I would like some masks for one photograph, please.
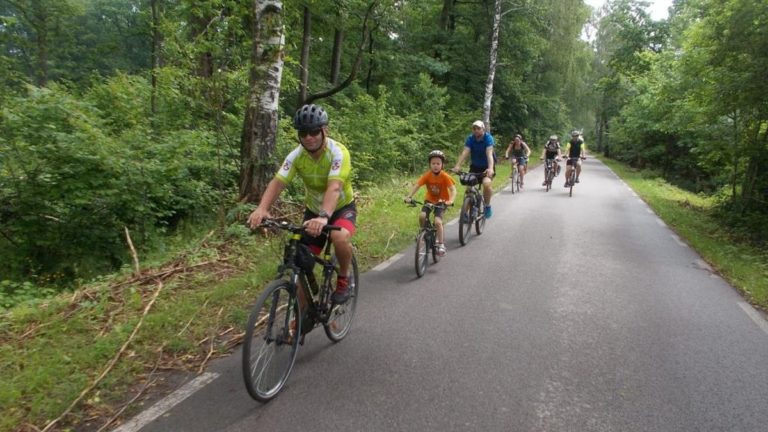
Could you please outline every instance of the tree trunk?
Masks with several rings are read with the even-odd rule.
[[[150,57],[151,55],[151,108],[152,120],[157,112],[157,74],[159,66],[160,33],[159,28],[159,18],[157,0],[151,0],[150,4],[152,20],[152,43]]]
[[[368,51],[369,55],[369,65],[367,74],[366,79],[366,92],[370,93],[372,86],[373,74],[376,65],[373,54],[374,54],[374,39],[372,35],[370,36]]]
[[[493,88],[497,63],[499,37],[501,17],[502,16],[501,5],[501,0],[495,0],[495,7],[492,34],[491,43],[489,69],[485,89],[485,93],[483,105],[483,120],[486,126],[486,130],[490,132],[491,130],[490,118],[491,108],[491,103],[493,95]]]
[[[34,18],[30,23],[35,30],[36,58],[37,65],[36,76],[36,82],[39,87],[43,87],[47,86],[49,61],[48,56],[48,28],[49,16],[42,2],[36,1],[32,3],[33,10],[32,13]]]
[[[368,22],[379,0],[373,0],[371,4],[369,5],[363,20],[362,35],[361,40],[357,48],[357,52],[350,73],[344,81],[326,90],[321,91],[317,93],[307,95],[300,103],[305,104],[311,103],[316,100],[332,96],[350,85],[355,80],[358,71],[362,62],[362,58],[366,42],[369,40],[370,32]]]
[[[440,30],[450,33],[453,33],[455,26],[455,15],[454,10],[455,0],[443,0],[443,5],[440,16],[439,21],[439,26]]]
[[[311,41],[311,15],[308,7],[304,5],[303,22],[303,33],[301,54],[300,63],[300,79],[297,106],[302,106],[307,98],[308,86],[309,62],[309,57]]]
[[[241,140],[241,149],[240,202],[259,202],[276,168],[272,158],[276,144],[279,96],[284,57],[284,45],[285,39],[282,13],[283,7],[281,0],[254,0],[253,37],[249,83],[250,91]]]
[[[333,51],[331,62],[331,66],[330,83],[337,86],[339,78],[341,65],[342,47],[344,38],[344,34],[343,30],[335,29]]]

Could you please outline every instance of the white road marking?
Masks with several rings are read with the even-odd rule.
[[[162,415],[206,385],[221,375],[217,373],[206,372],[183,386],[155,404],[152,407],[136,416],[112,432],[134,432],[138,431],[151,422]]]
[[[665,227],[666,225],[663,220],[662,221],[659,217],[658,219],[657,217],[656,222],[659,226]]]
[[[394,255],[387,260],[381,263],[372,269],[374,271],[381,271],[385,269],[391,265],[393,263],[402,257],[403,256],[402,252]]]
[[[650,208],[646,208],[646,212],[648,212],[650,214],[654,214],[654,213]]]
[[[673,234],[671,236],[675,242],[684,247],[688,247],[688,245],[680,239],[677,235]]]
[[[738,302],[738,304],[741,308],[750,318],[754,322],[755,322],[760,329],[768,335],[768,321],[756,310],[749,304],[745,302]]]

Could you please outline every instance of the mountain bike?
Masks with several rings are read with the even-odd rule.
[[[555,161],[560,159],[545,159],[545,185],[547,193],[551,189],[553,180],[555,176],[556,172],[556,167],[557,165]]]
[[[444,203],[435,204],[427,202],[420,202],[412,199],[408,204],[412,207],[419,205],[423,205],[427,209],[425,221],[416,237],[415,246],[415,267],[416,273],[419,278],[425,274],[429,259],[428,256],[431,252],[432,259],[434,264],[438,263],[441,257],[437,242],[437,230],[434,224],[434,210],[439,209],[444,209],[448,206]]]
[[[485,208],[484,197],[478,186],[484,175],[466,172],[460,172],[458,173],[461,184],[467,186],[459,216],[459,240],[462,247],[468,243],[473,223],[477,235],[482,234],[486,221],[484,212]]]
[[[576,168],[578,163],[579,159],[586,159],[582,157],[573,157],[567,159],[566,167],[568,163],[572,163],[571,169],[571,173],[566,180],[569,188],[569,196],[572,197],[573,192],[573,188],[576,182],[577,172]]]
[[[266,286],[253,307],[249,317],[244,338],[242,357],[243,376],[248,393],[256,400],[265,403],[275,397],[284,386],[295,362],[299,345],[304,343],[304,336],[317,326],[322,325],[328,338],[334,342],[339,342],[348,334],[355,312],[359,288],[359,275],[356,260],[353,254],[351,273],[349,279],[350,299],[342,305],[331,302],[331,295],[335,289],[339,268],[336,258],[331,252],[330,231],[342,229],[338,226],[326,225],[322,231],[328,235],[320,256],[314,255],[305,244],[301,243],[301,237],[304,232],[304,226],[272,220],[265,220],[259,227],[271,228],[288,231],[288,239],[284,247],[282,263],[278,266],[276,278]],[[315,264],[319,264],[320,284],[315,273]]]
[[[521,179],[519,166],[520,166],[518,158],[514,158],[515,162],[512,165],[512,170],[510,176],[510,190],[512,194],[520,191],[522,184],[522,179]],[[508,156],[504,158],[509,159]]]

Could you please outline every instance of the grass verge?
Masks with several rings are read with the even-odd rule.
[[[738,240],[736,236],[730,235],[727,229],[713,214],[714,199],[692,193],[673,186],[657,175],[647,171],[634,170],[615,161],[604,159],[600,159],[605,163],[640,195],[664,222],[674,230],[692,247],[720,274],[732,285],[737,288],[750,303],[768,312],[768,251],[762,250]]]
[[[141,274],[116,274],[89,284],[76,292],[50,299],[27,302],[0,315],[0,431],[39,431],[58,419],[48,430],[97,430],[109,425],[109,429],[136,412],[145,395],[164,391],[162,372],[200,372],[212,358],[228,355],[240,343],[249,307],[265,284],[273,277],[282,249],[282,237],[224,235],[223,230],[192,245],[172,261],[155,268],[144,269]],[[406,206],[402,200],[415,181],[414,177],[385,180],[361,192],[358,201],[358,231],[354,238],[362,272],[411,244],[417,230],[418,209]],[[493,185],[497,190],[505,185],[510,169],[502,163]],[[459,210],[457,206],[448,209],[447,218],[455,217]],[[417,198],[423,197],[423,187]]]

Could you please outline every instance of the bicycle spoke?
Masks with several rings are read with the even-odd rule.
[[[254,307],[246,329],[243,348],[243,371],[247,390],[254,399],[265,402],[276,396],[287,380],[295,360],[298,346],[298,334],[292,334],[291,324],[298,326],[298,302],[287,281],[277,280],[267,286]]]
[[[340,342],[350,331],[356,308],[357,299],[359,294],[359,272],[356,259],[353,255],[351,272],[349,282],[350,298],[346,303],[339,305],[335,305],[331,311],[327,322],[324,323],[324,329],[327,337],[334,342]]]

